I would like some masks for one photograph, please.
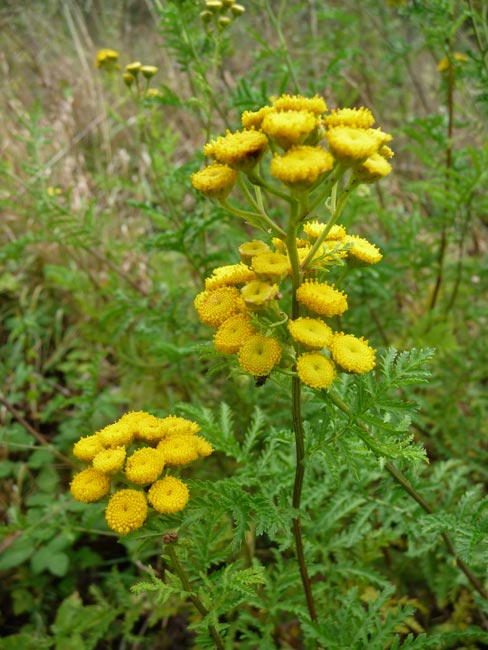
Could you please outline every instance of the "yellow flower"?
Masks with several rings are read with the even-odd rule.
[[[372,155],[354,169],[354,175],[361,183],[373,183],[378,181],[387,175],[392,171],[392,167],[383,156],[378,153]]]
[[[253,257],[261,253],[269,252],[270,250],[269,246],[266,243],[259,240],[254,240],[243,243],[238,249],[242,262],[246,264],[246,265],[250,265]]]
[[[287,256],[280,253],[270,252],[254,255],[252,262],[252,267],[258,276],[264,279],[278,282],[288,274],[289,266]]]
[[[276,111],[308,111],[316,115],[320,115],[327,110],[326,102],[323,98],[317,95],[311,98],[307,98],[300,95],[289,95],[285,94],[274,100],[273,107]]]
[[[352,235],[346,237],[345,244],[352,246],[348,251],[348,261],[355,266],[360,266],[378,263],[383,257],[379,249],[373,244],[364,238],[358,236]]]
[[[380,148],[378,153],[386,159],[391,159],[394,155],[394,153],[391,148],[386,145],[384,145]]]
[[[302,144],[314,132],[318,125],[318,118],[308,111],[287,111],[285,112],[271,112],[266,115],[262,123],[262,130],[265,133],[282,148],[287,149],[292,146]]]
[[[246,339],[256,333],[254,328],[245,314],[237,314],[224,322],[218,329],[213,340],[215,349],[226,354],[230,354],[237,353],[239,349]]]
[[[156,449],[147,447],[136,450],[132,455],[127,458],[125,469],[125,473],[128,480],[138,485],[142,485],[153,482],[160,476],[165,464],[165,459],[161,452]]]
[[[138,72],[140,71],[142,67],[142,63],[139,61],[135,61],[128,64],[125,67],[126,72],[132,75],[133,76],[137,76]]]
[[[311,222],[307,222],[303,225],[303,229],[311,241],[315,241],[322,233],[325,229],[327,224],[316,221]],[[341,241],[345,239],[346,235],[346,230],[342,225],[334,224],[326,236],[326,240],[336,240]]]
[[[255,167],[266,150],[268,146],[268,140],[264,134],[254,130],[245,130],[232,133],[228,130],[226,135],[220,137],[204,146],[204,154],[213,158],[218,162],[238,170],[249,170]]]
[[[203,458],[208,456],[212,454],[214,450],[212,446],[207,440],[202,437],[198,436],[194,436],[196,447],[199,457]]]
[[[363,338],[358,338],[352,335],[345,334],[341,332],[334,335],[330,348],[331,353],[334,360],[339,366],[348,372],[357,373],[361,374],[369,371],[373,369],[375,365],[375,350],[368,345],[368,341]]]
[[[299,356],[297,362],[297,373],[301,381],[306,385],[312,388],[319,389],[324,389],[329,387],[335,379],[335,368],[333,363],[330,359],[319,353],[314,352],[306,353]]]
[[[306,280],[298,289],[296,293],[297,300],[308,308],[321,316],[330,317],[343,314],[347,309],[347,298],[345,294],[327,283],[319,283],[315,281]]]
[[[442,58],[439,62],[436,69],[440,72],[444,72],[450,68],[451,64],[450,60],[447,56]],[[469,60],[467,55],[463,53],[456,52],[452,55],[454,65],[456,61],[464,63]]]
[[[130,489],[124,489],[113,494],[108,503],[105,513],[105,517],[108,527],[121,535],[125,535],[142,527],[147,517],[148,509],[145,493],[141,491]]]
[[[164,439],[175,436],[186,435],[193,435],[199,432],[201,428],[198,423],[179,416],[170,415],[160,420],[161,433]]]
[[[178,436],[173,436],[167,439],[161,441],[158,445],[157,450],[163,454],[166,465],[175,466],[183,465],[192,462],[198,458],[198,453],[194,435],[180,435]]]
[[[215,290],[207,290],[198,294],[194,300],[194,304],[201,322],[216,328],[229,318],[238,313],[244,311],[245,307],[239,291],[236,287],[222,287]]]
[[[243,287],[241,290],[241,294],[246,306],[250,309],[259,309],[265,306],[273,300],[274,300],[278,292],[278,285],[256,280],[251,282]]]
[[[158,72],[158,68],[157,66],[149,65],[144,65],[142,66],[141,66],[140,70],[142,74],[145,78],[149,79],[154,76]]]
[[[102,442],[99,436],[95,434],[96,435],[87,436],[82,438],[76,442],[73,448],[73,453],[76,458],[85,462],[90,462],[103,448]]]
[[[97,501],[104,497],[108,493],[110,486],[110,478],[105,474],[97,470],[90,467],[83,470],[74,476],[70,485],[70,492],[75,500],[85,503],[89,503]]]
[[[136,440],[143,440],[149,443],[157,442],[162,438],[161,427],[161,419],[153,415],[143,411],[138,411],[136,412],[129,412],[120,418],[119,423],[127,427],[131,432]]]
[[[245,111],[242,115],[241,119],[243,127],[246,129],[260,129],[264,118],[273,109],[269,106],[265,106],[257,111]]]
[[[95,66],[100,69],[100,68],[113,69],[117,67],[117,62],[119,57],[119,53],[115,50],[109,49],[99,49],[96,55]]]
[[[331,151],[336,159],[347,164],[353,164],[364,161],[369,157],[378,152],[379,148],[392,139],[388,134],[382,132],[378,129],[367,129],[367,130],[344,126],[337,126],[328,130],[326,135]]]
[[[134,436],[132,431],[123,421],[119,421],[105,427],[99,431],[96,434],[100,439],[104,447],[118,447],[122,445],[127,446],[132,442]]]
[[[123,445],[112,449],[107,449],[99,452],[94,458],[92,463],[94,468],[99,471],[108,474],[114,473],[122,468],[126,455],[126,449]]]
[[[296,188],[306,188],[313,184],[321,175],[331,170],[334,164],[334,160],[331,154],[320,147],[302,146],[297,146],[289,148],[284,155],[280,156],[275,154],[271,162],[270,172],[273,176],[287,185]]]
[[[323,121],[325,127],[332,128],[338,126],[347,126],[359,129],[368,129],[372,127],[375,121],[374,117],[370,110],[364,107],[358,108],[351,108],[333,109],[330,114],[324,117]]]
[[[195,173],[191,177],[192,185],[199,191],[211,198],[225,198],[231,191],[237,178],[237,172],[229,166],[218,163],[214,163]]]
[[[256,274],[246,265],[241,262],[238,264],[222,266],[215,269],[210,277],[205,280],[205,290],[211,290],[226,286],[231,286],[245,283],[253,280],[256,278]]]
[[[148,500],[155,510],[163,514],[172,514],[184,509],[188,502],[189,498],[189,491],[186,485],[182,481],[175,477],[167,476],[153,484],[148,493]]]
[[[288,328],[293,339],[299,343],[311,349],[321,349],[329,345],[332,339],[333,333],[331,328],[325,323],[319,319],[315,319],[306,317],[302,317],[288,321]]]
[[[281,356],[281,347],[276,339],[261,334],[257,334],[248,338],[241,347],[239,351],[239,363],[244,370],[255,376],[267,376],[280,360]]]

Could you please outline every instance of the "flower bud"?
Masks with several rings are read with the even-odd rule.
[[[138,73],[142,66],[141,62],[137,61],[136,61],[126,65],[125,69],[127,73],[131,74],[136,77]]]
[[[124,82],[127,87],[131,87],[134,81],[135,77],[131,74],[127,72],[124,72],[122,76]]]
[[[221,29],[224,29],[228,27],[232,21],[231,18],[230,18],[226,16],[220,16],[218,19],[218,24]]]
[[[158,71],[158,67],[157,66],[147,65],[143,65],[140,70],[141,70],[142,75],[147,79],[149,79],[155,75]]]
[[[233,4],[235,5],[231,6],[231,11],[234,16],[237,17],[241,15],[245,12],[245,8],[243,5],[237,4]]]

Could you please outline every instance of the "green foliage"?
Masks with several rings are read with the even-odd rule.
[[[422,2],[245,2],[246,12],[225,29],[211,29],[200,20],[206,3],[193,0],[97,6],[51,1],[0,8],[3,53],[0,266],[1,611],[2,649],[216,648],[215,631],[229,649],[327,648],[341,650],[479,650],[488,646],[486,603],[446,548],[445,534],[483,586],[486,579],[488,480],[486,371],[487,219],[487,3],[462,0]],[[238,261],[236,247],[250,236],[251,229],[192,191],[190,177],[202,164],[201,145],[227,128],[239,128],[238,115],[268,103],[271,96],[297,92],[323,95],[330,107],[367,105],[394,138],[394,175],[352,197],[343,213],[343,224],[379,245],[385,257],[380,265],[331,278],[347,282],[351,308],[339,327],[363,333],[379,351],[376,371],[362,376],[342,376],[329,393],[309,390],[303,400],[305,448],[301,525],[306,559],[320,620],[310,621],[291,532],[298,511],[291,505],[296,459],[287,378],[257,387],[212,353],[199,354],[210,335],[195,316],[192,300],[213,268]],[[101,428],[129,409],[179,414],[197,421],[216,452],[180,473],[192,490],[188,507],[176,516],[152,518],[145,529],[120,539],[107,532],[102,504],[76,504],[69,495],[74,441]],[[93,68],[95,47],[118,48],[121,65],[139,59],[160,66],[150,85],[160,93],[150,98],[129,93],[118,75]],[[172,546],[190,584],[184,584],[163,537],[177,529],[179,538]],[[427,512],[388,470],[393,466],[433,512]],[[436,66],[446,56],[450,66],[442,73]]]

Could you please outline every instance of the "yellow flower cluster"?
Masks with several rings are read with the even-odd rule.
[[[76,458],[90,465],[74,476],[69,490],[76,500],[86,503],[98,501],[108,494],[112,485],[116,490],[118,482],[133,484],[134,488],[118,490],[113,493],[108,502],[105,515],[108,526],[119,534],[124,535],[141,527],[145,521],[149,512],[148,503],[159,513],[168,514],[176,513],[185,507],[189,498],[188,488],[182,480],[168,474],[161,476],[166,468],[184,465],[212,454],[213,448],[203,437],[199,436],[200,426],[195,422],[173,415],[162,418],[141,411],[127,413],[116,422],[105,427],[93,435],[83,437],[74,444],[73,453]]]
[[[216,28],[219,30],[224,30],[237,18],[245,12],[245,7],[234,0],[205,0],[205,9],[200,13],[200,17],[207,29],[212,28]]]
[[[110,49],[99,49],[96,55],[95,64],[96,68],[100,69],[113,70],[119,68],[118,62],[119,54],[116,50]]]
[[[272,154],[269,170],[270,175],[291,189],[305,191],[320,184],[338,167],[351,170],[358,183],[374,183],[391,172],[391,166],[387,159],[394,153],[386,145],[393,137],[378,128],[372,128],[375,120],[370,110],[364,107],[335,109],[328,113],[325,101],[319,96],[308,98],[298,95],[284,95],[256,111],[245,111],[242,115],[243,131],[229,132],[206,144],[204,148],[205,155],[213,159],[213,163],[191,177],[195,188],[212,198],[224,199],[233,189],[238,173],[251,174],[269,150]]]

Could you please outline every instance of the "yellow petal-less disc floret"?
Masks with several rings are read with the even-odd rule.
[[[253,129],[233,132],[228,131],[226,135],[219,137],[204,146],[204,154],[213,158],[218,162],[238,170],[249,170],[255,167],[266,150],[268,146],[268,141],[265,135]]]
[[[287,256],[280,253],[270,252],[266,252],[255,256],[252,261],[252,268],[261,279],[279,282],[282,279],[288,274],[289,266]]]
[[[155,510],[162,514],[173,514],[184,509],[188,502],[189,498],[189,491],[184,482],[174,476],[167,476],[155,482],[151,487],[148,493],[148,500]]]
[[[231,191],[236,181],[238,173],[237,171],[226,165],[218,163],[213,163],[195,173],[191,177],[192,185],[199,191],[211,198],[225,198]]]
[[[297,300],[314,312],[322,316],[329,317],[341,315],[347,310],[347,298],[345,294],[327,283],[320,283],[316,281],[306,280],[298,289],[296,293]]]
[[[294,146],[287,150],[283,156],[275,154],[271,162],[270,171],[273,176],[287,185],[293,188],[306,188],[311,186],[322,175],[332,169],[334,162],[332,155],[321,147],[303,146]]]
[[[354,164],[365,160],[377,152],[380,146],[383,144],[372,129],[366,130],[343,126],[338,126],[328,130],[326,135],[331,152],[337,160],[346,164]]]
[[[363,338],[358,338],[353,335],[347,334],[341,332],[334,335],[330,347],[330,351],[335,362],[342,368],[348,372],[361,374],[369,371],[373,369],[375,365],[375,350],[369,346],[368,341]]]
[[[216,350],[225,354],[232,354],[237,353],[242,344],[251,336],[257,332],[255,330],[246,314],[237,314],[224,322],[218,329],[214,336],[213,342]]]
[[[374,117],[370,110],[364,107],[358,108],[351,108],[333,109],[329,115],[325,116],[323,120],[324,126],[331,128],[338,126],[347,126],[360,129],[368,129],[372,127],[375,121]]]
[[[244,264],[249,265],[251,264],[253,257],[259,254],[265,253],[270,251],[270,247],[266,243],[259,240],[253,240],[251,241],[245,242],[239,246],[238,250],[241,259]]]
[[[211,290],[226,286],[233,286],[246,283],[256,279],[256,274],[245,264],[241,262],[241,263],[219,267],[215,269],[210,277],[205,280],[205,290]]]
[[[266,115],[273,110],[271,106],[265,106],[256,111],[244,111],[241,118],[242,124],[245,129],[255,129],[259,130]]]
[[[372,155],[354,169],[354,177],[361,182],[370,184],[378,181],[382,178],[388,175],[392,171],[392,167],[384,157],[378,153]]]
[[[85,503],[91,503],[99,500],[107,494],[110,488],[110,478],[105,474],[93,468],[90,467],[83,470],[74,476],[70,485],[70,492],[75,500]]]
[[[288,322],[288,328],[293,339],[297,342],[309,348],[318,350],[328,346],[332,339],[333,335],[332,329],[325,323],[322,320],[305,317],[301,317]]]
[[[318,116],[327,111],[326,101],[321,97],[317,95],[311,98],[307,98],[301,95],[290,95],[284,94],[273,101],[273,109],[276,111],[308,111]]]
[[[162,435],[160,429],[160,419],[153,415],[143,411],[134,411],[126,414],[120,418],[119,423],[130,429],[135,439],[144,441],[150,443],[156,443],[161,439]]]
[[[92,463],[94,468],[99,471],[108,474],[114,473],[120,470],[124,463],[126,455],[126,450],[125,446],[118,447],[102,450],[95,456]]]
[[[323,389],[327,388],[333,383],[336,373],[334,363],[328,358],[317,352],[303,353],[298,357],[297,364],[297,373],[301,381],[306,385],[312,388],[319,389]]]
[[[166,439],[174,436],[187,435],[195,435],[202,429],[198,423],[179,416],[170,415],[160,420],[160,423],[163,439]]]
[[[194,300],[194,304],[201,322],[216,328],[229,318],[234,315],[245,310],[245,306],[238,289],[233,287],[224,287],[214,290],[207,290],[198,294]]]
[[[124,489],[113,494],[108,503],[105,513],[105,517],[108,527],[121,535],[125,535],[142,527],[147,517],[148,511],[147,501],[144,492],[131,489]]]
[[[348,252],[348,262],[355,266],[361,266],[378,263],[383,257],[379,249],[373,244],[364,238],[354,235],[346,236],[345,244],[350,246]]]
[[[109,425],[98,431],[96,435],[99,437],[104,447],[111,447],[111,448],[130,445],[134,437],[133,431],[123,422],[119,421]]]
[[[139,449],[132,453],[127,459],[125,469],[125,473],[128,480],[138,485],[143,485],[154,482],[160,476],[165,464],[165,460],[163,454],[156,449],[147,447]]]
[[[255,376],[267,376],[280,360],[281,356],[281,347],[279,343],[276,339],[261,334],[257,334],[248,338],[241,347],[239,351],[239,362],[242,369]]]
[[[304,231],[311,241],[315,241],[323,232],[328,224],[316,221],[306,222],[303,226]],[[342,225],[336,224],[331,227],[331,228],[326,236],[326,240],[336,240],[340,241],[346,238],[346,230]]]
[[[278,291],[278,285],[262,281],[256,280],[245,285],[241,290],[241,294],[247,308],[251,310],[260,309],[267,305],[276,298]]]
[[[165,460],[165,464],[171,466],[178,466],[187,464],[195,461],[198,457],[197,445],[195,440],[195,436],[189,435],[179,435],[161,441],[158,445],[157,450],[162,452]]]
[[[262,123],[261,127],[264,133],[280,147],[287,149],[295,145],[303,144],[308,137],[317,129],[319,123],[317,117],[308,111],[287,111],[285,112],[271,112],[266,115]]]
[[[214,449],[210,443],[204,438],[200,436],[194,436],[197,451],[200,458],[207,457],[213,453]]]
[[[104,448],[101,440],[98,435],[94,434],[94,435],[84,437],[76,442],[73,448],[73,453],[76,458],[85,462],[90,462]]]

